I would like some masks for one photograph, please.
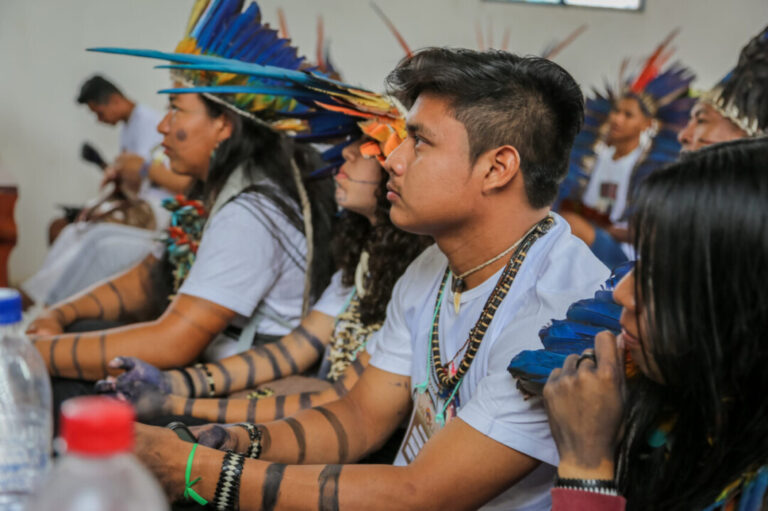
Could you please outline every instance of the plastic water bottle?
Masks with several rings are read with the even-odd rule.
[[[61,437],[66,447],[66,454],[57,461],[39,496],[31,504],[30,511],[168,511],[168,502],[158,483],[131,453],[134,439],[134,410],[129,404],[101,396],[89,396],[71,399],[64,402],[61,408]]]
[[[40,355],[31,343],[22,333],[20,328],[22,306],[20,294],[16,290],[0,288],[0,509],[14,511],[23,509],[32,493],[36,490],[46,474],[50,461],[52,431],[51,386],[47,369]]]

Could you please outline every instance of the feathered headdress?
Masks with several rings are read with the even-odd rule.
[[[701,96],[700,100],[712,106],[724,117],[730,120],[750,137],[765,135],[768,130],[768,26],[761,33],[756,36],[741,50],[737,66],[732,70],[712,89]]]
[[[115,48],[92,48],[88,50],[168,60],[176,62],[188,62],[187,58],[198,57],[213,60],[224,58],[244,62],[268,65],[285,70],[296,70],[310,67],[289,40],[280,37],[277,31],[262,23],[261,12],[257,3],[252,2],[243,10],[244,0],[196,0],[184,36],[177,46],[173,54],[150,50]],[[246,76],[189,69],[174,69],[171,75],[186,88],[196,88],[209,98],[222,104],[245,116],[278,130],[291,130],[298,127],[285,119],[288,113],[304,114],[309,109],[301,103],[300,98],[280,94],[279,79],[270,79],[255,83]],[[207,94],[210,87],[218,88],[217,96]]]
[[[376,141],[362,146],[363,154],[383,161],[406,136],[404,110],[394,99],[326,77],[315,67],[309,66],[287,39],[279,37],[278,32],[262,24],[258,5],[254,2],[243,12],[243,0],[198,0],[194,6],[186,34],[174,53],[150,50],[102,47],[88,49],[93,51],[158,59],[172,62],[158,67],[171,69],[173,76],[183,82],[183,87],[164,89],[160,93],[200,93],[274,129],[287,132],[298,139],[310,142],[344,141],[322,154],[328,165],[315,172],[312,177],[326,175],[342,163],[341,149],[362,133]]]
[[[575,139],[570,161],[569,171],[561,186],[556,207],[563,199],[580,197],[589,180],[593,166],[596,146],[605,139],[609,114],[617,101],[625,96],[636,98],[644,113],[653,120],[655,134],[633,173],[630,184],[630,190],[634,190],[639,182],[652,170],[677,159],[680,149],[676,134],[685,126],[695,100],[688,95],[689,87],[695,77],[694,73],[679,63],[672,63],[665,71],[661,72],[672,53],[669,46],[677,31],[673,31],[654,51],[637,74],[628,80],[621,78],[626,62],[622,66],[618,88],[607,85],[605,92],[593,91],[593,97],[586,99],[584,127]]]

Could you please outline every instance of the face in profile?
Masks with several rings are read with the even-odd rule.
[[[377,159],[364,157],[360,149],[365,140],[358,140],[344,148],[342,153],[344,162],[334,179],[336,184],[335,199],[338,205],[343,208],[366,217],[374,224],[377,204],[376,192],[383,177],[383,170]]]
[[[88,108],[95,114],[99,122],[110,125],[115,125],[120,121],[120,117],[117,106],[118,98],[116,94],[113,94],[109,96],[108,100],[102,103],[98,103],[90,100],[87,104]]]
[[[643,112],[637,99],[630,97],[626,97],[619,100],[614,106],[610,113],[608,118],[609,128],[607,140],[609,145],[631,141],[639,141],[642,132],[650,127],[652,121]]]
[[[700,101],[692,108],[688,124],[678,135],[678,140],[682,146],[682,151],[694,151],[706,146],[713,144],[735,140],[746,137],[746,133],[729,120],[724,117],[711,106]]]
[[[156,129],[164,136],[162,145],[165,153],[169,157],[171,170],[179,174],[192,176],[203,180],[207,178],[212,153],[219,143],[229,137],[231,133],[231,126],[228,120],[223,116],[211,118],[204,103],[198,94],[175,94],[169,96],[169,110]]]
[[[625,348],[641,372],[650,379],[660,383],[664,382],[663,376],[651,353],[651,346],[648,334],[648,308],[640,296],[635,297],[635,270],[632,270],[619,282],[613,293],[614,299],[622,308],[620,322],[622,329],[621,335],[623,339]]]
[[[418,234],[435,235],[446,229],[460,225],[463,220],[469,217],[482,183],[482,173],[475,173],[471,162],[468,134],[463,124],[455,118],[446,99],[423,93],[417,99],[409,112],[407,119],[408,136],[388,158],[385,167],[389,175],[387,199],[391,202],[390,218],[395,225],[404,230]]]

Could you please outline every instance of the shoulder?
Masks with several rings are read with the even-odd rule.
[[[572,234],[570,228],[565,220],[554,212],[555,223],[548,233],[535,244],[531,251],[538,249],[539,253],[534,262],[533,269],[536,280],[536,289],[545,292],[573,294],[578,298],[589,296],[609,277],[610,271],[592,252],[584,242]]]
[[[137,104],[135,108],[137,116],[137,118],[145,122],[150,122],[159,123],[163,116],[161,112],[143,104]]]

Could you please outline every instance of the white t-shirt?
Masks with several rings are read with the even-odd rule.
[[[256,332],[261,334],[281,336],[286,334],[299,323],[303,298],[306,249],[304,234],[292,226],[276,206],[262,195],[252,192],[239,195],[221,208],[210,220],[205,230],[193,265],[187,278],[179,289],[179,293],[205,299],[232,310],[238,314],[232,324],[242,328],[256,312],[259,316]],[[217,354],[206,353],[205,358],[218,358],[231,354],[222,352]]]
[[[597,259],[583,242],[572,235],[566,222],[554,213],[555,223],[548,232],[534,243],[520,268],[508,294],[496,312],[473,362],[459,389],[458,417],[483,434],[513,449],[544,462],[532,473],[482,508],[511,510],[549,509],[551,488],[558,458],[542,404],[538,399],[525,400],[506,369],[511,359],[522,350],[543,348],[538,336],[539,329],[553,318],[562,317],[572,302],[591,295],[609,275],[609,270]],[[447,266],[447,259],[437,246],[431,246],[416,259],[397,282],[387,309],[387,318],[377,337],[371,364],[379,369],[411,377],[412,396],[418,384],[426,381],[429,341],[437,293]],[[463,347],[503,269],[482,284],[461,294],[460,314],[455,315],[450,282],[446,285],[440,313],[439,335],[442,361],[449,360]],[[406,463],[402,450],[395,461],[396,465]]]
[[[582,200],[585,205],[608,215],[612,223],[618,223],[626,208],[630,180],[636,164],[644,149],[641,143],[634,151],[617,160],[612,159],[616,148],[606,147],[597,151],[597,158],[588,184]]]
[[[162,114],[144,105],[136,104],[128,120],[124,123],[120,132],[120,144],[121,152],[137,154],[147,161],[155,159],[154,149],[162,142],[164,136],[157,131],[157,127],[162,118]],[[153,210],[158,230],[166,227],[170,218],[169,212],[162,207],[161,203],[164,198],[171,196],[170,192],[162,188],[152,185],[148,178],[144,178],[138,196],[149,203]]]
[[[162,118],[160,113],[146,106],[140,104],[136,104],[128,120],[124,123],[120,132],[120,146],[121,152],[137,154],[147,160],[151,159],[152,152],[155,147],[162,143],[163,136],[157,131],[157,127]]]

